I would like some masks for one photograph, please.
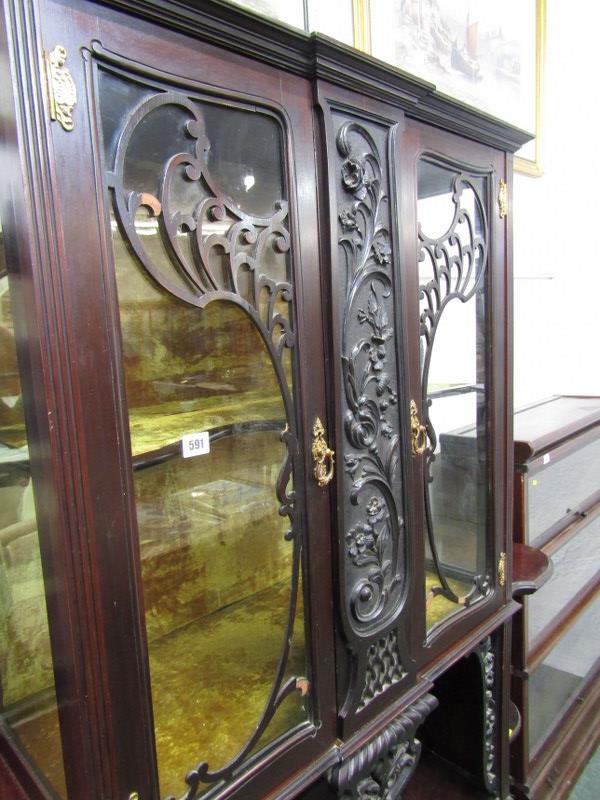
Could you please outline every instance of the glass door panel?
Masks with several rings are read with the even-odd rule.
[[[596,632],[600,623],[600,597],[596,597],[583,611],[531,674],[528,683],[528,712],[529,726],[528,730],[530,758],[534,756],[551,732],[557,719],[565,714],[572,705],[577,702],[579,690],[587,678],[593,673],[597,674],[600,664],[600,646]]]
[[[424,455],[426,543],[426,621],[428,630],[453,613],[483,597],[491,587],[486,574],[487,552],[488,485],[487,464],[488,457],[486,355],[486,315],[485,290],[488,253],[488,232],[484,198],[487,194],[486,178],[461,172],[432,157],[422,157],[418,163],[419,283],[422,397],[419,412],[427,435]]]
[[[546,458],[551,462],[532,475],[527,475],[527,496],[528,502],[527,515],[528,542],[533,546],[539,546],[547,537],[543,535],[558,522],[562,520],[566,522],[569,516],[588,507],[591,499],[599,490],[598,476],[600,472],[600,439],[576,449],[564,457],[554,461],[554,453],[549,453]]]
[[[275,115],[239,104],[142,85],[102,68],[98,77],[127,400],[161,797],[181,795],[187,784],[193,797],[232,777],[251,754],[311,719],[301,591],[301,535],[295,487],[300,462],[294,403],[295,345],[284,130]]]
[[[527,599],[527,645],[529,652],[547,636],[557,624],[556,620],[567,607],[572,606],[576,599],[584,593],[585,588],[596,576],[600,562],[600,513],[581,528],[573,538],[569,539],[552,554],[551,559],[553,568],[551,577],[543,586]]]
[[[5,262],[2,229],[0,223],[0,723],[52,791],[61,798],[66,798],[66,790],[46,603],[30,464],[28,435],[25,425],[22,390],[18,367],[9,285]]]

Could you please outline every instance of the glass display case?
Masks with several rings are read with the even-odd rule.
[[[0,786],[31,800],[255,800],[400,798],[410,778],[415,792],[430,791],[431,763],[442,788],[469,774],[460,796],[508,796],[508,636],[516,604],[511,600],[508,530],[510,398],[507,293],[510,270],[505,199],[510,196],[510,155],[528,138],[525,133],[456,105],[428,85],[317,33],[311,36],[232,4],[54,0],[28,4],[5,2],[0,44],[11,78],[0,86],[2,259],[0,273]]]
[[[598,670],[600,663],[600,648],[595,637],[589,635],[590,630],[594,630],[599,621],[600,607],[600,599],[597,595],[584,609],[533,669],[529,679],[528,704],[527,715],[529,720],[528,731],[528,745],[530,754],[533,758],[555,728],[557,718],[561,717],[566,709],[571,708],[577,701],[582,688]]]
[[[522,717],[522,730],[512,744],[512,768],[514,788],[520,798],[559,798],[563,786],[574,780],[597,742],[596,734],[590,735],[590,721],[598,712],[600,661],[594,637],[589,635],[598,614],[600,518],[600,398],[558,396],[525,408],[515,413],[515,541],[521,546],[542,548],[538,552],[552,562],[552,575],[536,592],[522,599],[523,607],[514,627],[512,697]]]

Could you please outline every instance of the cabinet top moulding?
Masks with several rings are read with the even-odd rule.
[[[582,434],[600,423],[600,397],[592,396],[565,396],[552,397],[525,407],[515,412],[514,427],[514,444],[515,464],[522,465],[541,455],[546,451],[555,448],[573,436]]]
[[[402,108],[409,116],[505,151],[513,153],[533,138],[532,134],[438,92],[436,86],[351,47],[318,33],[309,34],[221,0],[103,0],[98,4],[114,7],[195,38],[200,39],[306,78],[319,78]]]

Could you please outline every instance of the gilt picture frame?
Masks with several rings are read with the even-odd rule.
[[[361,47],[374,56],[435,84],[439,91],[504,121],[535,134],[535,139],[515,155],[515,170],[530,175],[542,175],[541,157],[542,97],[545,41],[546,0],[507,0],[502,4],[494,4],[481,0],[359,0],[363,17],[362,28],[368,30],[368,36],[362,35]]]

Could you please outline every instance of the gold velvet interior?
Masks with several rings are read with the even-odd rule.
[[[290,520],[279,515],[274,486],[285,453],[278,429],[231,434],[213,444],[209,456],[186,459],[176,456],[168,461],[134,472],[155,726],[161,796],[181,794],[185,773],[205,759],[212,770],[222,767],[241,750],[259,722],[271,692],[285,640],[291,599],[293,543],[285,539]],[[285,702],[261,739],[262,745],[308,718],[307,701],[297,692]],[[303,614],[299,596],[286,677],[305,678]]]
[[[290,582],[282,581],[228,606],[153,639],[148,646],[153,685],[153,708],[160,775],[161,796],[183,794],[185,774],[210,752],[212,768],[222,766],[244,743],[262,713],[276,667],[276,654],[281,647]],[[16,731],[28,750],[35,755],[37,763],[61,794],[65,796],[60,747],[56,734],[57,720],[55,707],[16,724]],[[262,746],[307,718],[307,700],[295,692],[283,705],[261,740]],[[443,597],[437,597],[427,611],[427,628],[460,608]],[[303,647],[292,647],[287,675],[305,675]],[[453,581],[451,586],[459,594],[467,593],[468,585]],[[428,591],[437,581],[429,573],[425,578]],[[302,625],[302,613],[300,608],[296,628]],[[167,627],[157,619],[155,628]],[[264,656],[265,652],[272,654],[267,661]]]
[[[200,623],[193,623],[150,644],[150,660],[153,684],[153,703],[161,796],[181,794],[185,785],[183,779],[186,772],[209,754],[211,768],[221,767],[239,751],[255,728],[267,700],[278,659],[275,655],[281,650],[289,588],[284,582],[211,615]],[[262,745],[306,719],[306,700],[296,691],[281,708],[281,712],[260,739]],[[294,647],[286,672],[289,677],[305,675],[303,647]],[[270,660],[265,660],[265,653],[271,654]]]
[[[439,586],[439,578],[433,572],[426,572],[425,581],[426,613],[426,627],[427,631],[447,617],[458,612],[464,607],[440,595],[433,596],[431,593],[434,586]],[[472,587],[465,582],[452,579],[448,579],[448,583],[454,592],[458,597],[462,597],[468,594]]]
[[[161,796],[181,796],[185,789],[185,774],[211,753],[210,768],[221,767],[240,749],[253,731],[266,703],[277,664],[277,658],[265,659],[265,653],[275,654],[281,650],[289,590],[289,583],[280,583],[160,638],[148,645],[153,687],[153,707]],[[65,797],[60,746],[52,731],[57,724],[56,710],[52,709],[19,723],[15,728],[23,744],[36,755],[36,762]],[[265,745],[307,718],[309,699],[295,691],[282,705],[254,750]],[[292,646],[286,676],[305,676],[303,646]],[[300,602],[296,626],[301,628],[303,615]],[[302,642],[302,631],[293,639]]]
[[[273,686],[286,638],[294,567],[294,543],[286,539],[290,518],[279,513],[278,484],[288,455],[283,436],[287,415],[273,365],[255,325],[237,305],[216,300],[201,311],[178,302],[146,280],[116,232],[114,239],[118,281],[141,563],[161,797],[183,794],[185,774],[206,759],[211,770],[220,769],[240,752],[260,721]],[[309,719],[309,699],[295,691],[281,706],[254,749]],[[302,605],[299,597],[285,678],[306,676]],[[176,448],[183,435],[201,431],[211,432],[210,453],[185,459]],[[282,359],[288,385],[292,391],[290,351]],[[173,456],[153,464],[154,455],[174,444]],[[279,299],[277,311],[285,317],[289,311]],[[279,490],[293,491],[291,477]],[[286,270],[284,263],[270,267]]]

